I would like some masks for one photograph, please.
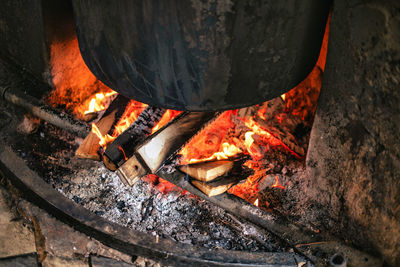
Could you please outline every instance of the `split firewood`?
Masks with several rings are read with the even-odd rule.
[[[227,178],[223,177],[222,178],[215,181],[209,182],[209,183],[196,180],[192,180],[191,183],[201,191],[205,194],[210,197],[214,196],[219,195],[225,192],[242,180],[236,177],[231,177]]]
[[[213,181],[218,177],[223,175],[227,173],[233,168],[234,162],[229,160],[222,160],[218,161],[213,161],[205,162],[190,164],[179,167],[179,169],[183,172],[200,181],[207,182]]]
[[[90,159],[99,161],[101,156],[97,153],[100,147],[100,139],[92,130],[84,140],[75,153],[75,156],[82,159]],[[99,122],[95,124],[97,128],[100,132],[103,135],[107,134],[115,120],[116,110],[102,118]]]
[[[148,106],[138,117],[134,123],[114,140],[107,148],[103,156],[103,161],[106,167],[111,170],[115,170],[130,158],[133,154],[136,148],[151,132],[154,126],[159,122],[166,110],[162,108]]]
[[[118,95],[110,105],[104,113],[102,118],[95,124],[97,128],[103,136],[112,131],[114,125],[118,122],[130,100],[122,95]],[[94,133],[92,128],[92,130],[86,137],[80,146],[75,152],[75,156],[79,158],[84,159],[100,160],[100,156],[98,152],[100,146],[99,142],[100,140],[98,136]]]

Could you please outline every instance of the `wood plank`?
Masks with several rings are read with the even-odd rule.
[[[233,186],[242,180],[241,178],[233,177],[222,177],[222,178],[215,181],[209,182],[209,183],[196,180],[192,180],[191,183],[201,191],[209,197],[220,195],[228,190]]]
[[[102,116],[99,121],[95,123],[96,126],[104,137],[107,134],[111,134],[114,126],[120,119],[130,101],[131,100],[122,95],[118,95],[111,103],[106,110],[101,112]],[[100,140],[96,134],[92,130],[86,137],[80,146],[75,153],[75,156],[79,158],[84,159],[100,160],[100,156],[98,152],[100,146],[99,142]]]
[[[77,158],[86,159],[90,159],[100,161],[100,156],[98,153],[100,146],[99,142],[100,140],[98,136],[92,130],[84,140],[77,150],[76,149],[75,155]],[[115,122],[115,117],[117,110],[114,111],[102,118],[99,122],[95,124],[99,130],[102,135],[104,135],[108,133],[112,126]]]
[[[103,156],[103,161],[105,164],[105,166],[111,170],[114,170],[125,163],[133,154],[138,145],[142,143],[146,137],[150,134],[154,126],[159,122],[166,110],[162,108],[152,107],[148,106],[138,117],[135,122],[112,142],[107,148]]]
[[[213,181],[218,177],[223,175],[227,173],[233,168],[234,162],[229,160],[222,160],[218,161],[213,161],[197,163],[180,166],[179,169],[183,172],[196,179],[200,181],[207,182]]]

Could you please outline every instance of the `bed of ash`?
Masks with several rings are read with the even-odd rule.
[[[74,152],[82,140],[69,133],[43,121],[36,121],[26,116],[22,110],[6,103],[0,102],[1,113],[0,126],[1,141],[10,146],[26,161],[27,165],[62,194],[101,216],[116,223],[141,231],[150,233],[175,240],[179,242],[199,245],[210,248],[221,248],[234,250],[278,252],[292,250],[266,231],[262,230],[227,213],[223,210],[177,187],[169,188],[160,192],[160,186],[141,180],[132,187],[125,186],[120,180],[116,174],[106,169],[101,162],[78,159],[74,157]]]
[[[163,184],[157,184],[157,181],[140,181],[132,187],[125,186],[116,174],[104,168],[103,163],[74,158],[74,153],[83,139],[47,123],[31,117],[21,109],[0,100],[0,139],[1,143],[11,146],[26,162],[29,167],[62,194],[107,219],[122,225],[185,243],[200,245],[205,247],[237,250],[278,252],[291,250],[289,247],[264,230],[257,229],[252,225],[239,220],[218,207],[203,200],[176,187],[165,189]],[[254,184],[260,189],[258,192],[237,190],[237,194],[252,202],[258,200],[259,206],[284,215],[291,221],[301,224],[307,217],[303,214],[307,209],[301,209],[303,189],[304,161],[296,159],[288,153],[272,149],[267,152],[259,163],[262,165],[260,179],[256,179]],[[35,85],[25,83],[15,84],[15,81],[26,81],[18,77],[1,70],[0,85],[9,85],[20,89],[29,88]],[[277,176],[285,190],[273,186]],[[242,138],[231,131],[224,136]],[[303,134],[303,144],[307,144],[308,134]]]

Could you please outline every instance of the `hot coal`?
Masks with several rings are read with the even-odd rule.
[[[140,181],[132,187],[125,186],[120,180],[116,174],[106,169],[102,163],[77,159],[73,157],[75,151],[82,139],[49,124],[42,122],[35,133],[27,134],[17,133],[9,128],[2,128],[1,133],[7,144],[11,145],[26,161],[29,167],[36,172],[61,193],[99,215],[119,224],[162,237],[170,238],[179,242],[200,245],[210,248],[220,248],[236,250],[259,251],[288,251],[288,247],[282,244],[273,236],[265,232],[259,233],[256,241],[254,237],[255,235],[254,227],[245,223],[240,224],[223,210],[199,198],[176,187],[169,188],[167,192],[160,192],[161,185]],[[12,115],[13,120],[22,121],[23,115],[16,117],[17,112]]]

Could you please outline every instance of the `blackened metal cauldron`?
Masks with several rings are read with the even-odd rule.
[[[231,109],[257,104],[278,96],[288,91],[305,78],[315,64],[318,57],[330,4],[328,0],[148,0],[144,1],[120,0],[72,0],[79,44],[83,58],[89,68],[101,81],[114,90],[130,98],[152,105],[179,110],[204,111]]]

